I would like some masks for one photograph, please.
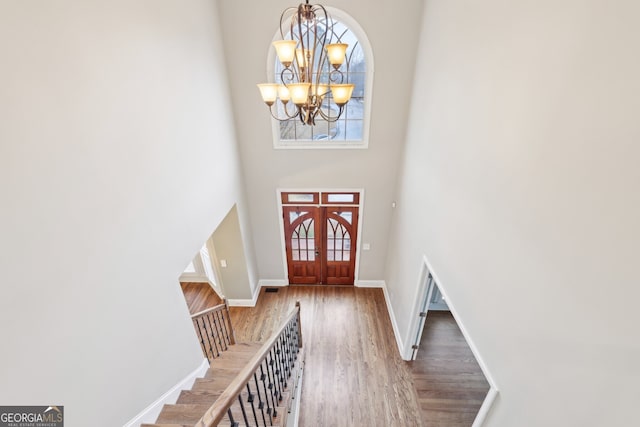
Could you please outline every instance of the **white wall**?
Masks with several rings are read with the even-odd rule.
[[[637,257],[640,238],[640,169],[637,162],[640,157],[640,56],[639,2],[633,1],[485,1],[435,0],[426,2],[411,118],[394,226],[387,280],[399,328],[406,334],[422,256],[426,254],[501,391],[487,426],[630,426],[637,417],[640,346],[639,333]]]
[[[0,228],[0,266],[2,290],[0,301],[0,379],[0,401],[4,405],[64,405],[68,426],[114,426],[123,424],[200,365],[202,358],[177,279],[184,268],[235,202],[244,210],[235,142],[230,116],[221,100],[228,98],[215,4],[211,1],[191,0],[187,2],[127,0],[96,2],[60,0],[53,2],[1,2],[0,7]]]
[[[286,280],[281,246],[276,188],[364,188],[366,193],[360,241],[370,243],[371,250],[361,252],[359,280],[378,280],[383,279],[391,211],[398,165],[404,140],[419,29],[423,0],[404,1],[401,8],[395,2],[378,2],[374,6],[367,0],[334,0],[327,5],[344,11],[356,20],[366,33],[373,48],[375,71],[372,104],[372,120],[368,150],[274,150],[270,115],[255,85],[267,80],[267,56],[283,10],[299,4],[290,0],[253,1],[248,4],[234,0],[219,0],[237,132],[244,169],[248,200],[260,279]]]
[[[251,300],[256,286],[252,286],[247,268],[247,263],[244,246],[243,245],[237,208],[234,206],[227,214],[211,237],[219,263],[224,260],[226,264],[225,268],[220,266],[218,268],[225,292],[225,298],[235,300]]]

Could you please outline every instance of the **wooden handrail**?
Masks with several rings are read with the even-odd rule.
[[[208,313],[222,310],[226,308],[226,304],[223,303],[207,309],[203,310],[192,315],[191,316],[192,319],[199,317]]]
[[[282,334],[294,317],[298,316],[298,328],[300,328],[300,304],[298,300],[295,306],[279,328],[261,348],[240,372],[198,422],[195,427],[215,427],[225,416],[227,411],[233,404],[238,396],[260,366],[262,362],[270,351],[275,345]],[[302,342],[300,338],[298,346],[302,347]]]

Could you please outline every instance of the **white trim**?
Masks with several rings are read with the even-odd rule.
[[[354,267],[354,284],[359,281],[359,274],[361,254],[361,249],[363,221],[363,217],[365,198],[365,192],[364,188],[355,190],[359,192],[358,215],[358,221],[357,238],[355,243],[356,245],[356,255]],[[383,282],[383,288],[384,286],[384,280]]]
[[[411,321],[406,338],[407,347],[403,349],[403,360],[412,360],[413,348],[412,349],[413,338],[418,334],[418,329],[424,327],[424,323],[419,321],[416,324],[415,320],[418,316],[418,313],[423,309],[422,305],[426,297],[427,301],[425,310],[429,311],[430,291],[431,293],[433,288],[429,289],[428,282],[430,271],[428,264],[426,263],[426,259],[423,258],[419,274],[418,282],[415,289],[414,300],[415,302],[413,310],[410,317]],[[433,283],[435,283],[435,278],[433,275]],[[422,327],[419,324],[422,323]]]
[[[473,422],[472,427],[479,427],[483,426],[486,418],[498,394],[498,389],[492,385],[485,398]]]
[[[384,296],[392,326],[394,334],[401,358],[403,355],[404,344],[396,321],[396,317],[393,308],[388,290],[385,281],[382,287]]]
[[[240,307],[255,307],[260,293],[261,286],[256,286],[253,293],[252,299],[228,299],[227,302],[229,306]]]
[[[137,427],[145,423],[152,424],[156,422],[157,418],[165,404],[174,404],[177,400],[182,390],[190,389],[197,378],[203,377],[206,373],[209,367],[209,363],[207,359],[203,359],[201,365],[150,405],[125,424],[124,427]]]
[[[277,279],[260,279],[259,282],[259,287],[284,287],[289,286],[289,284],[287,280]]]
[[[454,305],[442,283],[434,271],[426,257],[423,254],[423,262],[426,267],[427,274],[430,272],[433,278],[448,306],[450,311],[467,343],[480,367],[486,379],[490,386],[490,388],[474,421],[472,427],[481,427],[483,424],[499,391],[499,390],[479,351],[467,331],[456,310]],[[404,354],[411,349],[405,349]]]
[[[383,280],[355,280],[354,282],[354,286],[364,288],[385,288],[386,286],[385,281]]]
[[[207,277],[202,275],[198,273],[184,273],[179,276],[179,281],[182,282],[204,283],[209,283],[209,279]]]
[[[277,215],[279,219],[279,231],[281,247],[281,254],[283,262],[283,276],[289,284],[288,271],[286,245],[284,233],[284,218],[282,200],[282,192],[289,191],[284,189],[276,188],[277,208]]]

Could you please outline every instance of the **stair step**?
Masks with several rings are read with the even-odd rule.
[[[262,343],[243,343],[234,345],[220,357],[213,360],[209,369],[204,377],[196,379],[191,389],[181,392],[176,404],[164,406],[155,424],[145,424],[141,427],[177,427],[192,426],[201,419],[201,418],[237,375],[240,371],[262,346]],[[282,400],[276,403],[277,416],[273,420],[273,426],[280,427],[285,427],[295,391],[295,384],[304,364],[304,353],[302,349],[298,354],[285,388],[282,392]],[[247,401],[247,393],[246,388],[241,394],[247,416],[250,422],[248,427],[252,427],[255,423],[252,407]],[[238,404],[234,404],[231,409],[234,420],[244,422],[242,411]],[[262,416],[256,408],[259,424],[262,425]],[[251,389],[255,394],[255,384],[251,384]]]
[[[230,345],[227,350],[221,352],[219,357],[213,360],[212,362],[222,359],[243,358],[247,360],[254,356],[263,345],[260,343],[237,343],[239,344]]]
[[[241,353],[239,352],[251,352],[255,354],[263,345],[265,343],[257,342],[244,342],[242,343],[238,343],[234,344],[229,347],[229,351]]]
[[[174,404],[170,405],[164,405],[164,406],[155,423],[166,424],[193,425],[199,421],[211,405],[185,404]]]
[[[241,366],[213,366],[208,369],[202,378],[204,379],[223,378],[231,376],[236,376],[240,371],[243,367],[247,365],[247,361],[243,361],[239,365]]]
[[[194,383],[191,389],[192,391],[213,392],[217,392],[226,389],[233,379],[237,376],[237,372],[231,373],[220,374],[213,377],[197,378]]]
[[[223,392],[221,389],[219,393],[207,391],[201,391],[185,390],[180,393],[179,397],[175,403],[182,404],[205,404],[212,405]]]

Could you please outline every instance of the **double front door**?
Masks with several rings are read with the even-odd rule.
[[[358,219],[358,206],[329,206],[289,205],[283,207],[285,242],[288,269],[289,283],[300,284],[353,285],[355,273],[357,223]]]

